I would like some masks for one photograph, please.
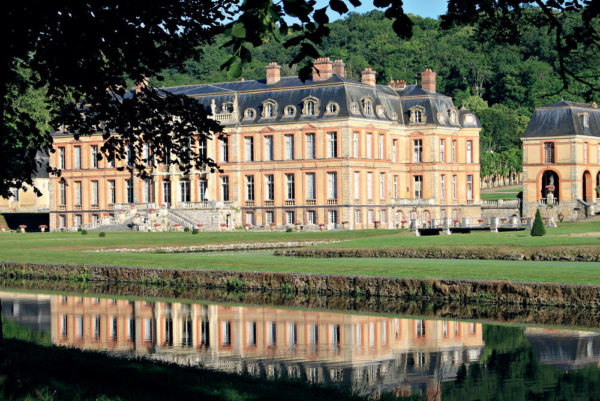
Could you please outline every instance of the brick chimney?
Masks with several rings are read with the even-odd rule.
[[[333,61],[333,73],[338,75],[340,77],[344,78],[345,76],[345,63],[340,59]]]
[[[280,71],[281,67],[275,62],[270,62],[266,67],[266,81],[267,85],[272,84],[279,82],[279,81],[281,77]]]
[[[333,72],[333,64],[328,57],[318,58],[313,62],[313,81],[319,80],[323,80],[327,79],[331,77]]]
[[[362,83],[372,86],[376,86],[376,71],[373,70],[369,67],[362,71],[361,80]]]
[[[406,86],[406,82],[403,80],[399,80],[393,81],[395,80],[391,79],[388,85],[392,88],[398,90],[403,90]]]
[[[432,69],[427,68],[424,72],[421,73],[422,77],[422,85],[421,83],[422,88],[428,91],[435,92],[436,92],[436,73],[431,70]]]

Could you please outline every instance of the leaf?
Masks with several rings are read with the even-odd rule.
[[[246,29],[242,23],[235,23],[232,27],[231,35],[235,38],[246,38]]]
[[[331,9],[339,13],[340,14],[344,14],[348,12],[349,11],[344,1],[340,0],[330,0],[330,5]]]
[[[228,70],[227,74],[230,79],[236,79],[240,77],[242,72],[241,62],[239,60],[237,61],[232,63]]]

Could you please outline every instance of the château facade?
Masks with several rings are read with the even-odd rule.
[[[266,79],[172,87],[165,90],[192,97],[224,126],[225,138],[196,143],[200,150],[219,163],[222,172],[208,173],[196,170],[185,176],[176,169],[160,166],[150,170],[151,178],[144,180],[117,169],[128,161],[97,161],[96,155],[103,143],[101,136],[75,139],[67,133],[56,132],[52,163],[63,170],[63,182],[53,177],[51,184],[51,228],[85,226],[124,210],[154,211],[165,209],[170,221],[196,222],[212,228],[218,227],[288,225],[364,228],[401,226],[408,219],[480,217],[479,120],[474,113],[454,106],[451,98],[436,92],[436,73],[428,69],[422,72],[422,85],[408,85],[403,81],[392,81],[387,85],[376,85],[376,72],[370,69],[363,70],[360,82],[346,78],[343,61],[323,58],[315,61],[313,77],[304,83],[297,77],[280,77],[280,67],[273,62],[266,67]]]

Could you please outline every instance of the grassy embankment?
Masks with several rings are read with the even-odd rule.
[[[480,196],[482,200],[497,199],[516,199],[519,192],[522,191],[522,186],[513,186],[505,188],[493,188],[482,190]]]
[[[203,253],[139,253],[85,252],[99,248],[140,248],[164,246],[184,246],[214,243],[234,243],[268,241],[325,240],[339,239],[345,242],[321,246],[358,248],[395,247],[446,247],[450,248],[469,247],[503,247],[513,252],[538,247],[560,247],[597,248],[600,244],[600,235],[587,235],[591,232],[600,233],[600,222],[562,224],[559,228],[551,229],[546,237],[531,237],[528,232],[508,232],[493,234],[488,232],[434,237],[415,237],[405,231],[385,230],[346,231],[306,233],[254,233],[250,232],[210,233],[108,233],[106,238],[99,238],[97,233],[82,235],[78,233],[0,234],[0,260],[20,262],[90,264],[205,269],[216,270],[294,272],[307,273],[354,274],[385,276],[435,278],[489,279],[534,282],[556,282],[600,285],[600,263],[507,261],[485,260],[354,258],[323,259],[289,258],[273,256],[272,251]]]

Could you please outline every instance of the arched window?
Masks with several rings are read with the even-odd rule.
[[[255,110],[250,108],[249,108],[244,111],[244,117],[247,119],[254,119],[256,114]]]
[[[417,123],[421,123],[422,121],[422,114],[420,110],[415,110],[413,114],[413,122]]]
[[[366,116],[370,116],[373,115],[373,108],[372,101],[369,99],[364,99],[363,102],[363,107],[364,113]]]
[[[265,105],[265,117],[269,118],[273,117],[273,105],[268,103],[268,104]]]
[[[426,117],[424,108],[420,106],[414,106],[414,107],[410,109],[410,122],[414,124],[421,124],[426,122]]]
[[[234,103],[228,102],[222,104],[222,111],[226,113],[232,113],[234,108],[233,109],[233,104]]]
[[[285,107],[284,112],[284,116],[288,117],[292,117],[294,116],[296,112],[296,108],[293,106],[289,105]]]
[[[449,113],[449,120],[450,124],[455,125],[457,122],[457,115],[455,110],[451,110]]]
[[[277,106],[276,102],[270,99],[266,100],[263,104],[263,113],[262,117],[265,118],[272,118],[276,117],[277,113]]]
[[[304,104],[303,103],[302,115],[305,116],[316,116],[319,114],[318,105],[318,99],[315,98],[311,96],[309,96],[303,100]]]
[[[305,114],[308,115],[312,116],[315,115],[315,102],[313,101],[307,101],[306,103],[305,110]]]
[[[351,110],[353,114],[358,114],[359,112],[359,107],[358,103],[354,102],[353,102],[351,106]]]
[[[327,113],[330,114],[334,114],[338,113],[339,108],[338,107],[337,103],[332,102],[327,105]]]

